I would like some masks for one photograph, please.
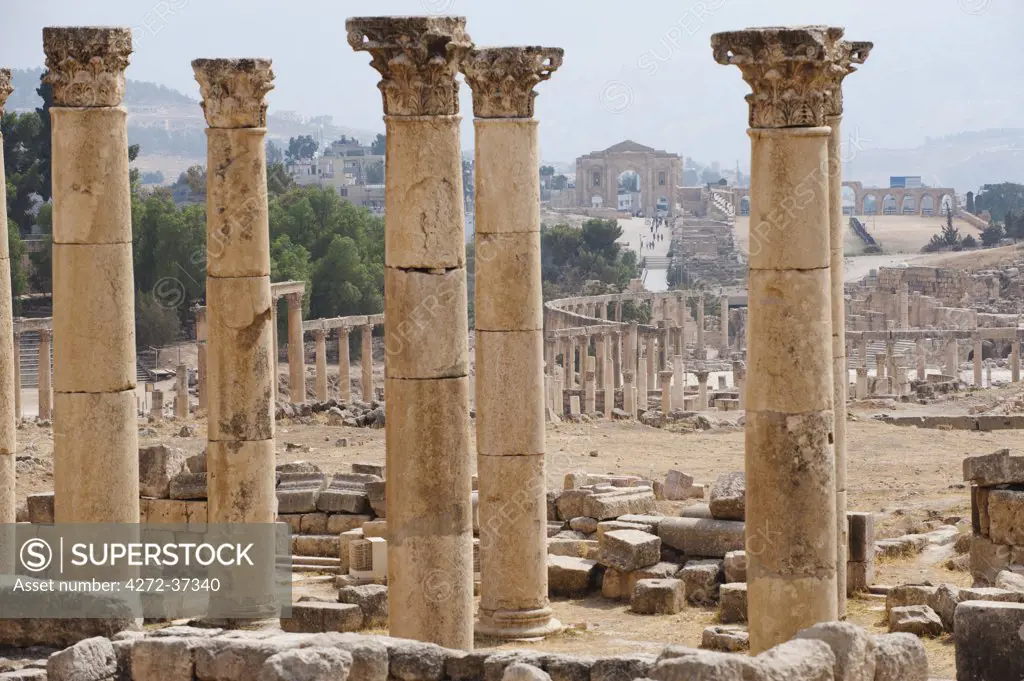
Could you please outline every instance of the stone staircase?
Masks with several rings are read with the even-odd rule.
[[[22,389],[33,388],[38,388],[39,374],[39,333],[34,331],[26,331],[21,334],[20,348],[20,379]],[[51,377],[52,375],[52,342],[51,344]]]
[[[886,341],[871,341],[867,343],[867,364],[869,371],[875,369],[875,359],[878,354],[884,354],[886,351]],[[914,352],[916,345],[913,341],[894,341],[894,355],[900,360],[905,357],[907,352]],[[860,356],[858,355],[859,349],[859,343],[854,343],[850,351],[851,353],[847,358],[847,363],[848,369],[852,370],[857,368],[862,365]],[[916,369],[916,364],[906,367],[912,370]]]

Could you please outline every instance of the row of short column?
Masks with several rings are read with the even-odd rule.
[[[337,330],[338,372],[339,382],[338,399],[345,404],[352,400],[351,391],[350,365],[351,361],[349,343],[351,326],[339,326]],[[329,399],[327,359],[327,329],[314,329],[312,333],[315,343],[315,397],[319,402]],[[361,400],[368,402],[374,399],[372,352],[372,324],[358,325],[361,330],[361,354],[360,358],[361,378]],[[304,375],[304,365],[302,371]]]

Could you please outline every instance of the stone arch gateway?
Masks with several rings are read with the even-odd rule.
[[[654,215],[660,206],[670,215],[675,215],[675,188],[680,184],[682,176],[682,160],[679,155],[645,146],[627,139],[606,149],[577,158],[576,185],[577,205],[581,207],[618,207],[619,176],[629,170],[639,174],[640,198],[640,209],[646,215]]]

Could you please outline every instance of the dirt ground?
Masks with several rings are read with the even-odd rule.
[[[850,510],[869,511],[885,515],[877,526],[878,536],[896,536],[922,529],[925,520],[969,518],[969,493],[961,478],[963,456],[985,453],[1004,447],[1017,451],[1024,449],[1024,431],[1005,431],[993,433],[920,429],[887,425],[871,419],[872,414],[912,409],[914,405],[853,404],[848,429]],[[548,486],[560,489],[565,472],[585,470],[596,473],[625,473],[662,478],[671,467],[693,474],[697,482],[711,483],[720,473],[743,469],[743,432],[739,425],[685,435],[629,422],[606,422],[600,419],[589,423],[561,423],[548,426]],[[651,617],[631,614],[626,605],[595,596],[579,600],[556,599],[553,605],[557,618],[568,627],[566,633],[532,645],[544,650],[591,652],[655,651],[669,642],[698,646],[702,629],[715,621],[715,609],[690,608],[678,615]],[[278,462],[309,460],[329,472],[346,470],[353,461],[384,462],[384,431],[327,425],[326,418],[318,415],[310,426],[283,420],[277,427]],[[52,438],[50,428],[24,422],[18,431],[18,497],[52,489]],[[880,562],[875,581],[883,585],[925,581],[968,584],[969,576],[962,572],[950,572],[941,566],[949,555],[940,551],[906,560]],[[1022,395],[1019,386],[961,394],[949,407],[950,414],[983,411],[1003,403],[1014,403]],[[182,425],[173,422],[144,426],[153,429],[139,444],[165,442],[197,453],[205,447],[205,422],[195,422],[197,437],[176,437]],[[850,602],[850,619],[875,631],[884,631],[884,601],[872,596]],[[947,640],[928,641],[933,677],[953,677],[953,647]],[[300,576],[296,593],[331,596],[331,581],[313,576]],[[659,501],[663,513],[675,513],[680,503]],[[347,439],[347,446],[335,445],[341,437]]]

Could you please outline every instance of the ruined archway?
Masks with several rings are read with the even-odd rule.
[[[914,197],[911,195],[903,195],[900,210],[901,215],[912,215],[916,213],[916,203]]]
[[[740,206],[739,211],[741,216],[749,216],[750,212],[750,200],[749,196],[743,196],[740,200]]]
[[[921,199],[920,213],[924,216],[931,216],[935,214],[935,201],[932,195],[924,195]]]
[[[853,215],[857,213],[856,197],[856,193],[854,189],[847,185],[843,185],[841,191],[842,211],[844,215]]]
[[[882,213],[885,215],[895,215],[898,209],[896,197],[891,194],[885,194],[882,200]]]
[[[879,209],[877,197],[873,194],[868,194],[864,196],[863,201],[862,213],[865,215],[876,215]]]

